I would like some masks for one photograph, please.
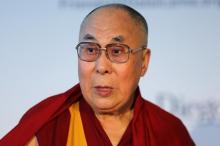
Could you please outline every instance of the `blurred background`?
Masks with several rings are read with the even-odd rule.
[[[77,69],[77,55],[74,47],[77,43],[80,24],[85,15],[94,8],[105,3],[119,2],[127,4],[138,10],[147,20],[149,27],[149,46],[152,52],[150,66],[147,74],[141,79],[140,86],[143,96],[147,99],[155,103],[179,117],[184,122],[192,136],[197,146],[219,146],[220,142],[217,137],[220,133],[220,54],[220,0],[133,0],[135,1],[125,0],[116,1],[110,0],[41,0],[36,1],[32,0],[0,0],[0,139],[16,125],[21,117],[30,107],[49,96],[65,91],[70,88],[78,82]]]

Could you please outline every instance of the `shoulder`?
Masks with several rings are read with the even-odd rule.
[[[25,113],[22,117],[20,121],[20,122],[26,119],[27,119],[33,115],[33,114],[43,111],[43,109],[47,109],[48,106],[52,104],[56,101],[58,97],[62,96],[62,94],[57,94],[59,95],[53,95],[55,96],[48,97],[45,99],[41,101],[32,107],[26,112]]]
[[[44,115],[46,114],[55,112],[60,106],[65,105],[69,106],[72,103],[77,101],[81,95],[81,92],[79,84],[77,84],[68,90],[62,93],[48,97],[32,107],[24,114],[20,121],[22,121],[29,118],[33,115],[41,113]]]
[[[163,109],[157,105],[147,100],[143,99],[144,107],[144,109],[143,110],[147,112],[148,112],[149,116],[153,117],[151,118],[156,118],[156,119],[158,118],[164,121],[170,122],[181,123],[182,123],[180,119],[179,118],[175,116],[171,113]]]
[[[148,125],[150,125],[151,129],[154,133],[156,135],[159,137],[164,137],[168,138],[166,140],[172,141],[178,145],[183,145],[181,144],[190,145],[188,146],[194,145],[193,141],[188,131],[180,119],[172,114],[166,111],[157,105],[150,102],[144,99],[144,104],[143,109],[144,113],[147,113],[147,116],[145,116],[149,119],[145,119],[148,121]]]
[[[171,129],[169,130],[176,128],[178,128],[184,126],[182,122],[179,118],[174,115],[163,109],[157,105],[151,102],[144,99],[144,105],[143,109],[147,114],[148,112],[148,115],[151,120],[152,124],[156,124],[164,127],[164,129]]]

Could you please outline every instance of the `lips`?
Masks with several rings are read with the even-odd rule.
[[[112,94],[113,88],[109,86],[95,86],[95,90],[96,94],[100,95],[98,96],[106,97],[110,96]]]

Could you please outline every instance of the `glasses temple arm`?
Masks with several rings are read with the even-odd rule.
[[[140,47],[142,48],[131,49],[130,52],[133,53],[146,49],[146,47]]]

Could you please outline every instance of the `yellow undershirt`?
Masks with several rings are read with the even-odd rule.
[[[87,146],[87,144],[84,132],[81,118],[79,108],[79,102],[78,102],[74,104],[69,108],[69,109],[71,117],[70,120],[69,130],[68,135],[67,142],[66,146]]]

